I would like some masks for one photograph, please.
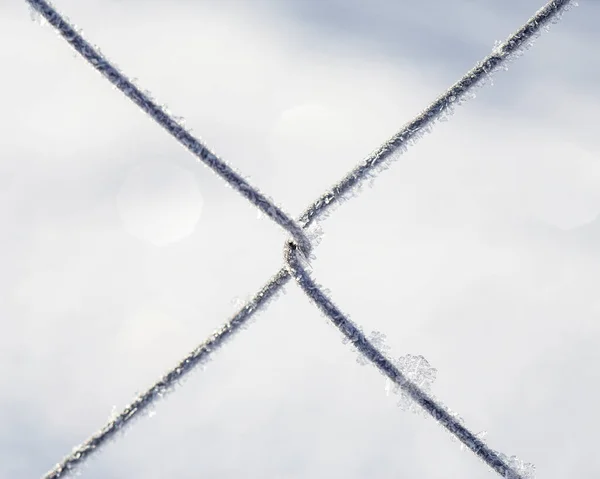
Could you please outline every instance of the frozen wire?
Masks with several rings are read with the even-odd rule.
[[[289,272],[301,288],[313,301],[317,306],[354,345],[359,352],[370,361],[385,375],[396,384],[412,399],[466,446],[503,477],[514,479],[525,479],[514,470],[494,451],[487,446],[477,435],[472,433],[450,414],[446,408],[437,404],[434,400],[413,383],[406,378],[402,372],[371,343],[355,324],[346,317],[322,291],[320,286],[316,284],[298,259],[297,248],[292,242],[287,242],[284,252],[285,261]]]
[[[289,232],[301,247],[303,253],[309,255],[311,248],[310,242],[301,227],[270,200],[253,187],[227,164],[204,145],[129,80],[90,44],[45,0],[25,0],[37,11],[65,38],[67,42],[99,72],[136,104],[201,161],[229,183],[234,188],[264,213]]]
[[[455,105],[465,100],[471,90],[521,49],[534,39],[541,29],[556,20],[566,7],[570,4],[572,0],[551,0],[504,42],[496,46],[492,52],[433,102],[424,110],[350,172],[328,192],[323,195],[301,215],[299,222],[304,227],[308,226],[328,208],[368,178],[371,178],[384,163],[399,156],[409,145],[425,133],[437,120],[452,112]]]
[[[171,370],[146,391],[137,397],[119,414],[108,422],[105,426],[76,448],[50,471],[45,475],[43,479],[60,479],[66,477],[110,440],[122,431],[125,426],[143,413],[158,399],[164,398],[185,375],[198,365],[208,360],[209,355],[233,335],[253,314],[261,306],[268,302],[288,281],[290,277],[286,270],[282,269],[230,320],[213,333],[210,337],[192,351]]]
[[[454,104],[489,73],[500,65],[507,56],[515,52],[536,34],[540,28],[555,19],[570,1],[551,1],[505,42],[443,95],[436,100],[422,113],[360,165],[353,170],[339,183],[313,203],[298,220],[304,230],[345,194],[354,188],[395,153],[402,151],[419,137],[420,132],[434,123],[444,112],[444,108],[451,111]],[[155,401],[171,390],[183,376],[205,360],[241,327],[285,285],[290,278],[287,268],[283,268],[264,286],[254,298],[207,340],[190,353],[146,392],[137,397],[124,411],[81,445],[46,475],[44,479],[59,479],[64,477],[108,440],[113,437],[127,424]],[[226,165],[210,152],[145,96],[109,64],[104,63],[105,69],[101,70],[97,63],[106,61],[70,27],[45,0],[26,0],[39,12],[91,63],[144,110],[149,104],[153,108],[150,113],[163,127],[168,128],[158,120],[167,118],[174,131],[167,130],[190,150],[191,143],[186,143],[180,138],[188,138],[196,142],[209,159],[216,159],[218,165],[222,165],[247,186],[240,191],[247,197],[253,196],[253,190]],[[304,231],[293,235],[298,242],[300,251],[304,252],[310,245],[306,246]],[[268,203],[263,203],[261,209],[267,208],[269,216],[285,215],[263,198]],[[209,165],[223,176],[222,172]],[[503,464],[492,461],[499,467]],[[452,92],[458,95],[453,97]]]

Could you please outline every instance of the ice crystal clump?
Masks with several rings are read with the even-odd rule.
[[[535,466],[531,463],[527,463],[521,460],[515,455],[509,457],[501,452],[497,452],[497,454],[504,462],[510,466],[515,473],[509,472],[505,475],[505,479],[534,479],[535,475]]]
[[[385,344],[386,336],[385,334],[378,331],[372,331],[369,336],[368,339],[371,344],[383,354],[389,350],[389,346]],[[367,365],[370,361],[358,350],[357,363],[361,365]]]
[[[410,354],[401,357],[394,361],[395,365],[405,378],[418,387],[423,393],[428,393],[437,375],[437,370],[431,366],[427,360],[422,356],[415,356]],[[419,414],[422,410],[397,384],[393,384],[388,378],[385,385],[389,395],[389,390],[401,397],[397,404],[402,410],[407,410]]]
[[[41,26],[44,26],[46,22],[45,18],[42,15],[39,11],[32,6],[30,4],[29,9],[29,14],[31,21]]]
[[[41,15],[38,10],[37,10],[32,6],[30,4],[29,9],[29,14],[31,21],[38,23],[41,16]]]
[[[119,413],[119,412],[116,405],[113,405],[111,409],[111,412],[109,416],[109,421],[113,421],[118,417]]]
[[[504,57],[506,54],[503,47],[504,43],[503,41],[496,40],[494,44],[494,46],[492,50],[492,54],[497,56]]]
[[[236,296],[230,302],[235,312],[233,317],[236,317],[241,314],[246,314],[249,312],[251,313],[257,307],[252,303],[253,298],[249,295],[242,297]],[[246,317],[244,321],[240,326],[241,329],[247,329],[254,320],[254,314],[250,318]]]
[[[447,407],[443,406],[447,413],[457,422],[464,425],[464,420],[461,415],[451,409]],[[459,441],[455,436],[451,436],[457,441]]]

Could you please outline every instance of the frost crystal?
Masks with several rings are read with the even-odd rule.
[[[246,300],[238,296],[237,296],[233,298],[230,303],[236,310],[240,309],[246,304]]]
[[[43,17],[39,11],[30,5],[29,8],[29,13],[31,21],[32,21],[36,23],[41,26],[44,26],[46,22],[44,17]]]
[[[321,222],[317,220],[313,224],[311,228],[306,232],[307,237],[313,246],[313,250],[309,256],[309,259],[313,260],[315,259],[314,255],[314,251],[321,243],[323,238],[324,232]]]
[[[493,55],[501,56],[502,57],[506,55],[503,48],[503,44],[504,42],[497,40],[496,40],[493,47],[492,52]]]
[[[385,354],[390,349],[388,345],[385,344],[386,335],[378,331],[372,331],[368,338],[369,342],[382,353]],[[370,362],[364,355],[358,352],[357,363],[361,365],[366,365]]]
[[[474,435],[479,439],[482,440],[487,435],[487,431],[482,431]],[[460,447],[461,451],[465,451],[467,448],[464,443],[461,442]],[[455,436],[451,436],[457,441],[458,441]]]
[[[436,377],[437,370],[430,365],[426,359],[422,356],[405,355],[399,358],[395,361],[395,365],[406,378],[424,392],[428,393]],[[393,394],[399,394],[400,398],[397,404],[402,410],[408,410],[415,413],[425,413],[397,384],[392,384],[389,378],[386,383],[386,391],[392,390]]]
[[[119,413],[119,412],[116,405],[113,405],[111,409],[111,412],[109,416],[109,421],[114,421],[117,417]]]
[[[514,455],[509,457],[503,453],[497,452],[497,455],[511,467],[515,471],[517,475],[510,472],[505,475],[505,479],[518,479],[519,476],[525,479],[534,479],[535,475],[535,466],[531,463],[526,463]]]
[[[348,343],[353,340],[347,336],[345,335],[347,334],[343,334],[342,343],[344,344],[348,344]],[[359,332],[364,335],[364,334],[363,330],[361,326],[357,326],[356,329],[358,329]],[[349,321],[350,319],[350,318],[347,314],[346,316]],[[355,346],[354,348],[356,349]],[[360,354],[359,352],[358,354]]]

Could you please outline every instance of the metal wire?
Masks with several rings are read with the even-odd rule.
[[[350,340],[361,354],[370,361],[386,376],[395,383],[430,415],[493,469],[504,477],[519,479],[526,479],[507,464],[496,452],[491,449],[479,438],[465,427],[444,407],[438,404],[417,386],[406,378],[402,372],[373,345],[353,322],[346,317],[323,292],[321,288],[311,277],[298,258],[296,245],[292,242],[288,242],[284,250],[284,259],[290,273],[304,292],[331,320],[338,329]]]
[[[486,79],[496,70],[508,61],[539,34],[541,29],[556,21],[572,0],[552,0],[539,10],[519,29],[511,35],[502,43],[495,47],[491,54],[486,57],[435,100],[424,110],[350,172],[328,192],[323,195],[302,214],[299,221],[304,228],[310,225],[315,218],[323,213],[332,203],[337,202],[346,194],[372,176],[374,172],[386,162],[406,150],[408,146],[421,137],[440,118],[452,114],[455,106],[467,100],[471,90]]]
[[[74,30],[45,0],[25,0],[36,10],[91,64],[182,144],[276,222],[290,232],[295,241],[287,244],[285,266],[234,316],[146,391],[133,400],[122,412],[65,458],[43,477],[47,479],[59,479],[65,477],[159,398],[164,397],[188,373],[205,360],[237,331],[289,281],[291,270],[302,288],[332,320],[381,371],[405,390],[415,400],[499,474],[515,479],[523,479],[478,438],[461,425],[445,410],[406,379],[395,366],[386,359],[335,306],[310,278],[299,262],[298,253],[305,255],[311,251],[311,245],[304,231],[316,219],[367,178],[380,172],[382,167],[397,157],[441,117],[452,113],[454,106],[467,99],[469,92],[512,56],[533,40],[543,27],[556,21],[571,1],[567,0],[551,0],[516,32],[439,97],[426,109],[316,201],[302,214],[298,222],[292,220],[203,145],[131,83]]]
[[[162,108],[152,101],[148,95],[140,90],[90,44],[45,0],[25,0],[37,11],[55,28],[66,41],[98,71],[152,118],[181,144],[191,152],[201,161],[215,172],[265,214],[290,233],[298,242],[304,254],[308,255],[311,250],[311,245],[300,226],[271,201],[250,184],[190,133]]]

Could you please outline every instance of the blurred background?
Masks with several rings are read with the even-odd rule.
[[[484,433],[490,447],[534,464],[538,479],[599,476],[596,433],[600,419],[599,352],[600,180],[598,112],[600,105],[599,2],[583,0],[562,20],[448,120],[439,124],[358,196],[341,204],[320,226],[324,234],[312,264],[314,279],[330,290],[334,302],[366,331],[384,332],[389,356],[422,355],[438,371],[431,393],[462,416],[470,430]],[[285,233],[205,167],[101,76],[23,2],[1,2],[0,7],[0,57],[3,63],[0,150],[0,319],[0,478],[38,478],[222,324],[282,266]],[[55,0],[55,7],[128,76],[176,115],[215,152],[295,218],[307,206],[527,20],[543,3],[539,0],[370,0],[145,1]],[[83,478],[424,478],[494,478],[494,473],[431,419],[401,409],[376,368],[357,364],[357,354],[292,282],[282,295],[156,408],[80,470]]]

